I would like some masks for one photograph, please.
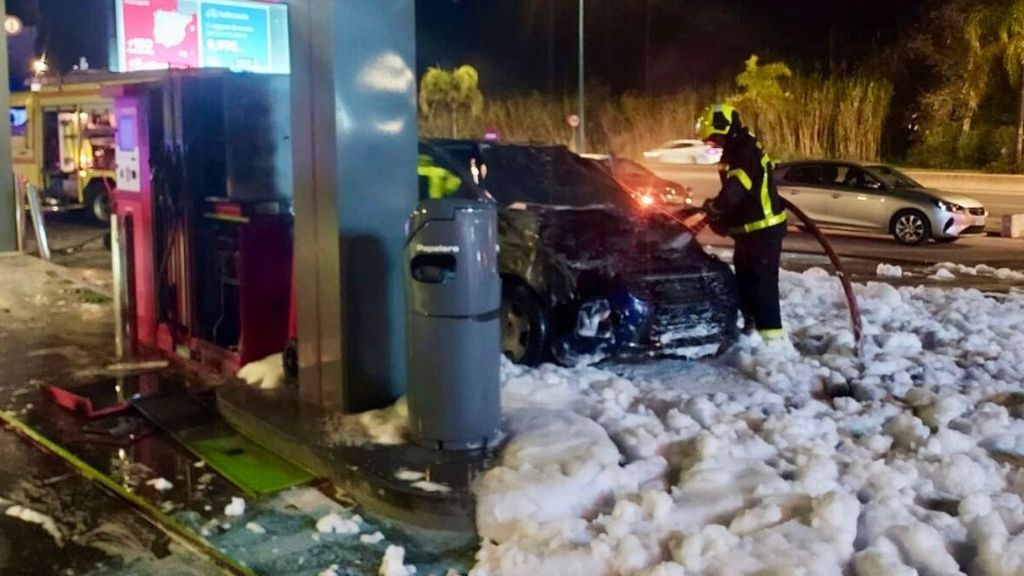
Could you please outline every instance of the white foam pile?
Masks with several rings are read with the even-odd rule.
[[[1004,281],[1019,282],[1024,281],[1024,272],[1017,271],[1004,267],[997,268],[989,265],[983,264],[971,266],[949,262],[943,262],[933,267],[937,274],[955,277],[956,275],[976,277],[989,277]]]
[[[331,534],[352,535],[360,533],[360,525],[362,518],[358,515],[353,515],[350,517],[343,517],[337,513],[331,513],[317,520],[316,529],[320,534]]]
[[[49,516],[27,507],[19,505],[14,505],[6,508],[4,514],[9,517],[40,526],[46,533],[50,535],[59,546],[63,546],[64,542],[64,537],[53,518]]]
[[[387,408],[352,415],[335,413],[327,416],[322,424],[325,441],[328,445],[337,445],[358,446],[368,444],[394,445],[404,443],[408,434],[408,406],[404,396]]]
[[[417,570],[415,566],[404,564],[405,555],[405,551],[404,547],[391,545],[386,550],[378,571],[378,576],[412,576],[416,574]]]
[[[478,481],[478,528],[484,541],[471,575],[478,576],[556,574],[560,576],[831,575],[976,574],[986,576],[1024,575],[1024,322],[1024,295],[990,298],[975,290],[891,286],[874,282],[856,287],[865,321],[862,357],[857,358],[845,303],[837,279],[815,268],[802,274],[783,273],[781,284],[789,342],[767,345],[755,337],[741,341],[724,359],[695,363],[667,361],[608,369],[503,366],[503,401],[510,437],[497,465]],[[849,391],[850,395],[833,399],[825,391]]]
[[[152,487],[156,490],[160,492],[165,492],[173,489],[173,483],[161,477],[149,480],[146,483],[146,485]]]
[[[281,387],[285,380],[285,376],[282,353],[277,353],[247,364],[238,371],[237,377],[252,386],[262,389],[275,389]]]
[[[880,277],[897,278],[901,278],[903,275],[903,271],[902,267],[896,265],[892,265],[884,263],[879,263],[876,269],[876,275]]]
[[[235,517],[241,516],[245,514],[246,507],[246,503],[244,499],[240,497],[231,497],[231,502],[225,506],[224,513],[226,516]]]

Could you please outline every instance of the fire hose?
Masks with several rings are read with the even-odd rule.
[[[844,292],[851,319],[853,333],[856,345],[859,350],[863,333],[863,325],[859,306],[850,280],[843,267],[839,256],[813,219],[785,198],[780,198],[784,208],[797,217],[822,246],[836,271]]]
[[[800,209],[784,198],[780,198],[784,208],[799,219],[806,228],[817,240],[824,250],[834,268],[841,283],[850,315],[853,334],[856,346],[859,351],[863,330],[862,319],[857,299],[852,285],[839,256],[815,222]],[[689,214],[686,218],[682,218],[668,210],[658,206],[658,211],[679,224],[695,237],[709,224],[706,211],[699,208],[688,209]]]

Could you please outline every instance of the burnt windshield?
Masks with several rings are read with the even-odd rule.
[[[633,207],[628,191],[624,190],[609,174],[593,162],[574,154],[562,146],[494,145],[483,147],[483,158],[487,168],[487,175],[482,186],[503,206],[518,203],[574,208],[611,207],[630,211]]]

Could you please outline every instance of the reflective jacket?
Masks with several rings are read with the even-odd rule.
[[[420,181],[420,199],[441,199],[455,194],[459,189],[462,183],[460,178],[451,171],[436,165],[429,155],[420,154],[417,171]]]
[[[722,190],[711,204],[712,216],[733,236],[743,235],[786,223],[786,213],[772,178],[773,164],[755,137],[743,128],[739,133],[728,138],[724,149],[720,171]]]

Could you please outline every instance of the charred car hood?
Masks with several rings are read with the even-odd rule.
[[[503,272],[522,277],[539,292],[551,294],[551,304],[577,296],[580,275],[597,275],[607,278],[626,278],[643,274],[682,273],[706,266],[714,257],[707,255],[697,241],[680,225],[663,215],[653,214],[643,217],[626,214],[617,209],[596,207],[566,209],[558,207],[532,206],[523,209],[502,209],[499,221],[501,244],[499,262]]]

